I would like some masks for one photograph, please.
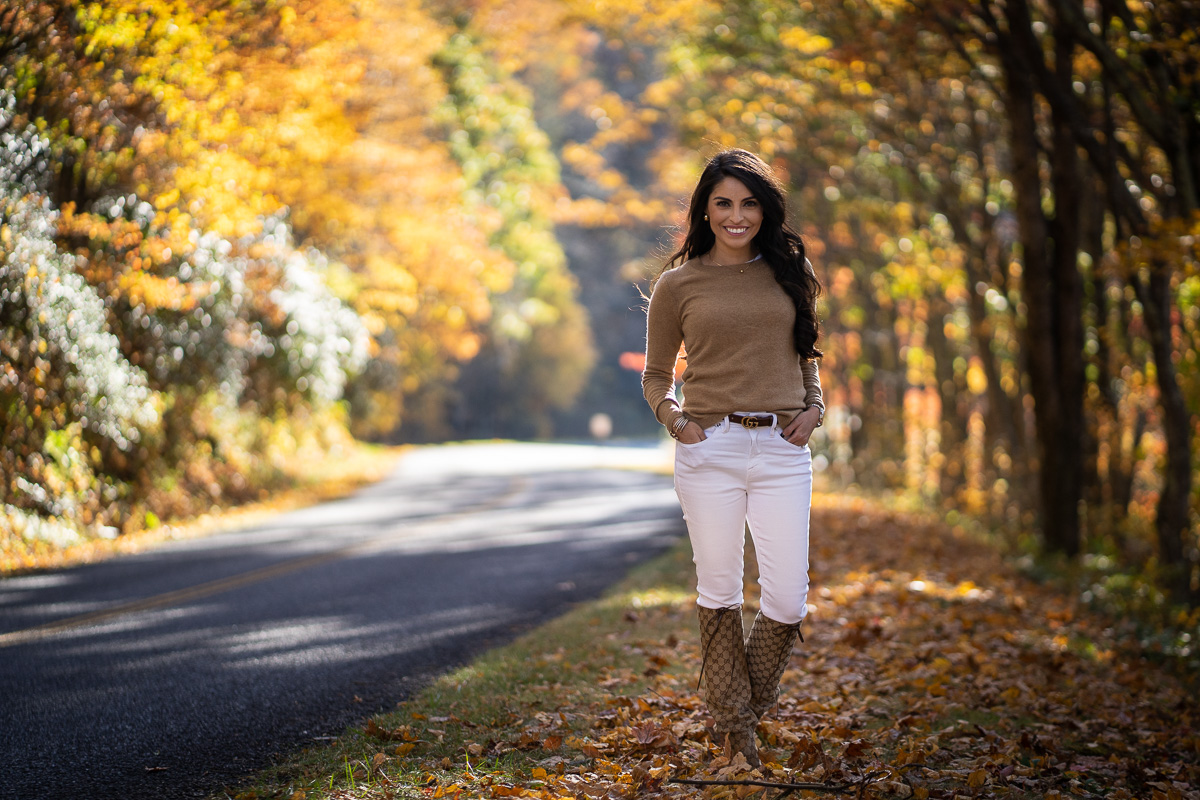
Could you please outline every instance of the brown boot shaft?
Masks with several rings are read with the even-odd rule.
[[[775,704],[778,698],[780,680],[790,660],[792,650],[799,633],[801,623],[787,624],[777,622],[759,613],[756,618],[745,646],[748,673],[751,689],[750,711],[759,719]]]
[[[747,664],[740,606],[717,609],[698,607],[702,650],[701,682],[704,688],[704,699],[713,717],[717,743],[723,745],[727,736],[732,749],[742,752],[751,766],[759,766],[759,761],[754,732],[758,719],[750,712],[751,686]]]

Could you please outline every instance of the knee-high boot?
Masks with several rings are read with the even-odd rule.
[[[788,624],[780,623],[767,617],[760,612],[756,617],[745,646],[747,666],[751,690],[750,711],[759,719],[775,704],[778,697],[780,680],[789,660],[795,641],[800,632],[801,623]]]
[[[751,687],[747,663],[740,605],[717,609],[698,607],[701,637],[702,655],[701,679],[704,687],[704,699],[714,719],[714,727],[719,743],[723,745],[727,739],[732,750],[743,754],[751,767],[760,766],[755,736],[756,716],[750,711]]]

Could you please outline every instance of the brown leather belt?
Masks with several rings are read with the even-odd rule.
[[[768,427],[776,420],[772,415],[757,416],[750,416],[734,414],[727,416],[731,423],[740,425],[746,428]]]

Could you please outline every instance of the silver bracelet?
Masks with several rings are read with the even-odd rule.
[[[684,428],[685,429],[689,421],[686,416],[682,415],[674,421],[670,427],[669,432],[673,437],[677,438]]]

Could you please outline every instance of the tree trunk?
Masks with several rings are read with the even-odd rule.
[[[1042,58],[1040,44],[1031,31],[1028,10],[1023,0],[1015,0],[1008,5],[1009,25],[1014,37],[999,49],[1007,80],[1011,145],[1014,163],[1013,178],[1022,250],[1024,298],[1027,308],[1023,345],[1028,359],[1032,394],[1035,401],[1041,517],[1044,542],[1049,549],[1073,556],[1081,549],[1078,504],[1082,489],[1082,327],[1080,318],[1082,290],[1076,260],[1079,228],[1070,211],[1078,205],[1078,160],[1073,141],[1063,147],[1062,121],[1055,119],[1055,145],[1052,162],[1053,188],[1065,194],[1055,196],[1056,219],[1052,249],[1049,226],[1043,212],[1035,92],[1027,61]]]
[[[1184,547],[1185,537],[1189,528],[1189,501],[1192,485],[1191,462],[1190,415],[1176,375],[1171,337],[1171,315],[1172,305],[1169,272],[1163,263],[1152,264],[1149,280],[1135,279],[1135,288],[1143,307],[1156,368],[1167,448],[1164,484],[1157,507],[1156,525],[1159,542],[1160,557],[1176,599],[1196,601],[1198,593],[1191,587],[1194,565]]]
[[[966,471],[964,445],[967,439],[967,424],[968,410],[962,400],[964,393],[955,378],[953,363],[955,355],[944,331],[945,319],[953,310],[942,295],[929,298],[929,313],[927,341],[935,362],[935,378],[941,403],[941,415],[939,427],[940,441],[939,445],[944,461],[940,470],[940,492],[943,497],[953,497],[956,488],[963,483]]]

